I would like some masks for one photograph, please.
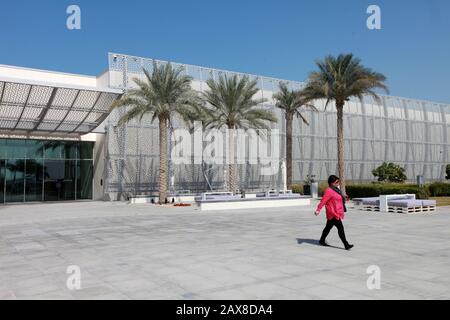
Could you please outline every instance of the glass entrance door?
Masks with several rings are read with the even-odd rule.
[[[39,159],[37,160],[31,159],[27,159],[26,162],[25,188],[25,201],[30,202],[39,202],[43,200],[43,178],[45,175],[44,169],[43,160]]]
[[[0,204],[3,204],[5,200],[5,196],[4,192],[5,188],[5,165],[6,161],[4,160],[0,160]]]
[[[72,160],[47,160],[45,163],[44,201],[56,201],[75,200],[76,184],[76,176],[75,172],[76,166],[76,161]]]
[[[7,159],[6,162],[5,179],[6,189],[5,202],[7,203],[24,202],[24,187],[25,165],[25,160],[21,159]]]

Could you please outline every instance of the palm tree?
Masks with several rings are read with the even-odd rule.
[[[111,111],[117,108],[128,107],[126,113],[119,119],[118,126],[122,125],[134,119],[142,120],[143,116],[147,114],[152,115],[151,121],[159,120],[159,149],[160,153],[159,180],[159,203],[162,204],[166,202],[168,177],[168,128],[173,115],[177,115],[186,121],[194,120],[200,101],[196,93],[191,87],[192,78],[188,76],[182,75],[183,68],[173,68],[170,63],[159,66],[154,61],[152,74],[144,69],[145,80],[133,79],[138,88],[129,90],[121,99],[116,101],[111,107]]]
[[[260,104],[265,102],[265,99],[255,99],[254,96],[259,91],[256,80],[250,80],[247,75],[239,79],[237,75],[230,76],[220,76],[217,81],[211,79],[207,80],[208,89],[203,94],[204,99],[207,103],[205,107],[208,116],[204,121],[204,127],[207,129],[220,129],[225,128],[229,129],[229,156],[230,162],[228,165],[228,188],[230,192],[236,193],[236,165],[234,160],[235,156],[235,129],[243,129],[270,130],[269,122],[277,122],[276,116],[272,111],[256,107]]]
[[[361,65],[361,61],[350,54],[342,54],[337,57],[332,56],[328,56],[322,61],[318,60],[316,63],[320,70],[310,73],[306,86],[303,92],[308,99],[326,99],[326,107],[330,102],[334,101],[337,109],[337,138],[338,160],[338,173],[340,177],[341,188],[345,195],[345,175],[344,152],[343,117],[344,105],[352,97],[356,97],[362,102],[365,95],[372,96],[376,102],[381,102],[381,98],[374,90],[378,88],[388,92],[388,89],[385,83],[386,77],[382,74],[374,71]]]
[[[286,160],[287,182],[288,189],[290,189],[292,185],[292,146],[293,124],[294,115],[301,119],[303,123],[309,126],[309,123],[299,109],[305,108],[309,108],[317,112],[316,106],[309,104],[309,100],[303,95],[302,90],[298,91],[290,90],[286,84],[286,83],[281,82],[279,86],[280,90],[279,92],[273,95],[273,97],[276,101],[276,106],[284,111],[286,123]]]

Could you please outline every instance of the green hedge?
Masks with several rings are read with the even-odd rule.
[[[375,197],[380,195],[381,193],[381,188],[379,184],[357,184],[353,185],[347,185],[346,187],[346,191],[349,197],[352,198],[371,197]]]
[[[324,183],[326,182],[322,183],[319,183],[319,196],[323,196],[323,195],[325,191],[328,187],[328,183]]]
[[[416,194],[418,199],[427,199],[430,197],[450,196],[450,183],[437,182],[436,183],[428,184],[421,188],[414,184],[360,184],[350,185],[346,187],[347,193],[351,198],[370,197],[374,197],[385,194]]]
[[[417,194],[422,193],[423,195],[423,190],[418,190],[420,189],[417,185],[413,184],[356,184],[354,185],[349,185],[346,187],[346,191],[350,198],[372,197],[376,197],[380,195],[387,194]]]
[[[295,193],[304,195],[303,194],[303,188],[304,184],[293,184],[291,188],[292,192]],[[328,186],[329,185],[325,182],[319,182],[319,196],[323,196],[325,190]]]
[[[303,195],[303,185],[301,184],[294,184],[296,185],[292,185],[291,189],[293,193],[295,193]]]
[[[433,197],[450,196],[450,183],[440,182],[436,182],[427,186],[430,194]]]
[[[440,182],[436,182],[426,185],[421,188],[414,184],[386,183],[376,183],[354,184],[348,184],[346,187],[346,191],[350,198],[375,197],[385,194],[416,194],[417,198],[422,199],[426,199],[430,197],[435,197],[450,196],[450,183]],[[296,184],[292,186],[293,193],[303,194],[303,184]],[[319,184],[319,196],[323,196],[324,190],[329,186],[323,182]]]
[[[419,190],[416,194],[417,199],[429,199],[430,195],[430,193],[428,187],[421,187],[423,188],[419,188]]]

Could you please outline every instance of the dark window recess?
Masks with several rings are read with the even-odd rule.
[[[41,201],[59,201],[85,199],[92,199],[93,165],[93,151],[94,143],[90,142],[13,139],[0,139],[0,203],[28,202]]]

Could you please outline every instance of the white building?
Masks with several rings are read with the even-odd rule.
[[[153,60],[117,54],[109,54],[109,69],[98,77],[68,74],[0,65],[0,202],[48,201],[88,199],[123,199],[130,195],[156,193],[158,189],[158,127],[147,119],[120,127],[115,126],[121,111],[116,110],[108,118],[108,110],[112,102],[133,85],[133,77],[143,77],[143,68],[152,70]],[[379,105],[367,97],[363,104],[354,99],[345,106],[345,124],[347,179],[355,181],[373,180],[371,171],[385,161],[392,161],[405,167],[410,181],[423,174],[427,181],[445,179],[445,168],[450,159],[449,142],[450,105],[383,95],[383,104]],[[302,182],[308,174],[314,174],[318,180],[325,180],[328,175],[336,173],[336,116],[333,104],[325,111],[323,102],[319,101],[315,104],[321,112],[304,111],[311,124],[307,126],[296,120],[294,124],[294,182]],[[211,185],[215,190],[223,187],[223,166],[191,165],[171,165],[171,174],[174,178],[174,190],[190,190],[194,192],[205,190]],[[260,176],[257,165],[238,165],[239,187],[248,190],[276,188],[282,180],[280,176]],[[284,133],[284,118],[280,110],[274,108],[273,94],[277,91],[281,80],[293,89],[300,89],[303,83],[250,75],[258,81],[260,97],[268,100],[266,107],[274,109],[280,119],[276,126]],[[205,79],[216,78],[223,74],[237,74],[233,72],[173,63],[173,65],[182,67],[187,74],[193,77],[193,88],[200,91],[206,89]],[[282,143],[282,157],[285,149]]]

